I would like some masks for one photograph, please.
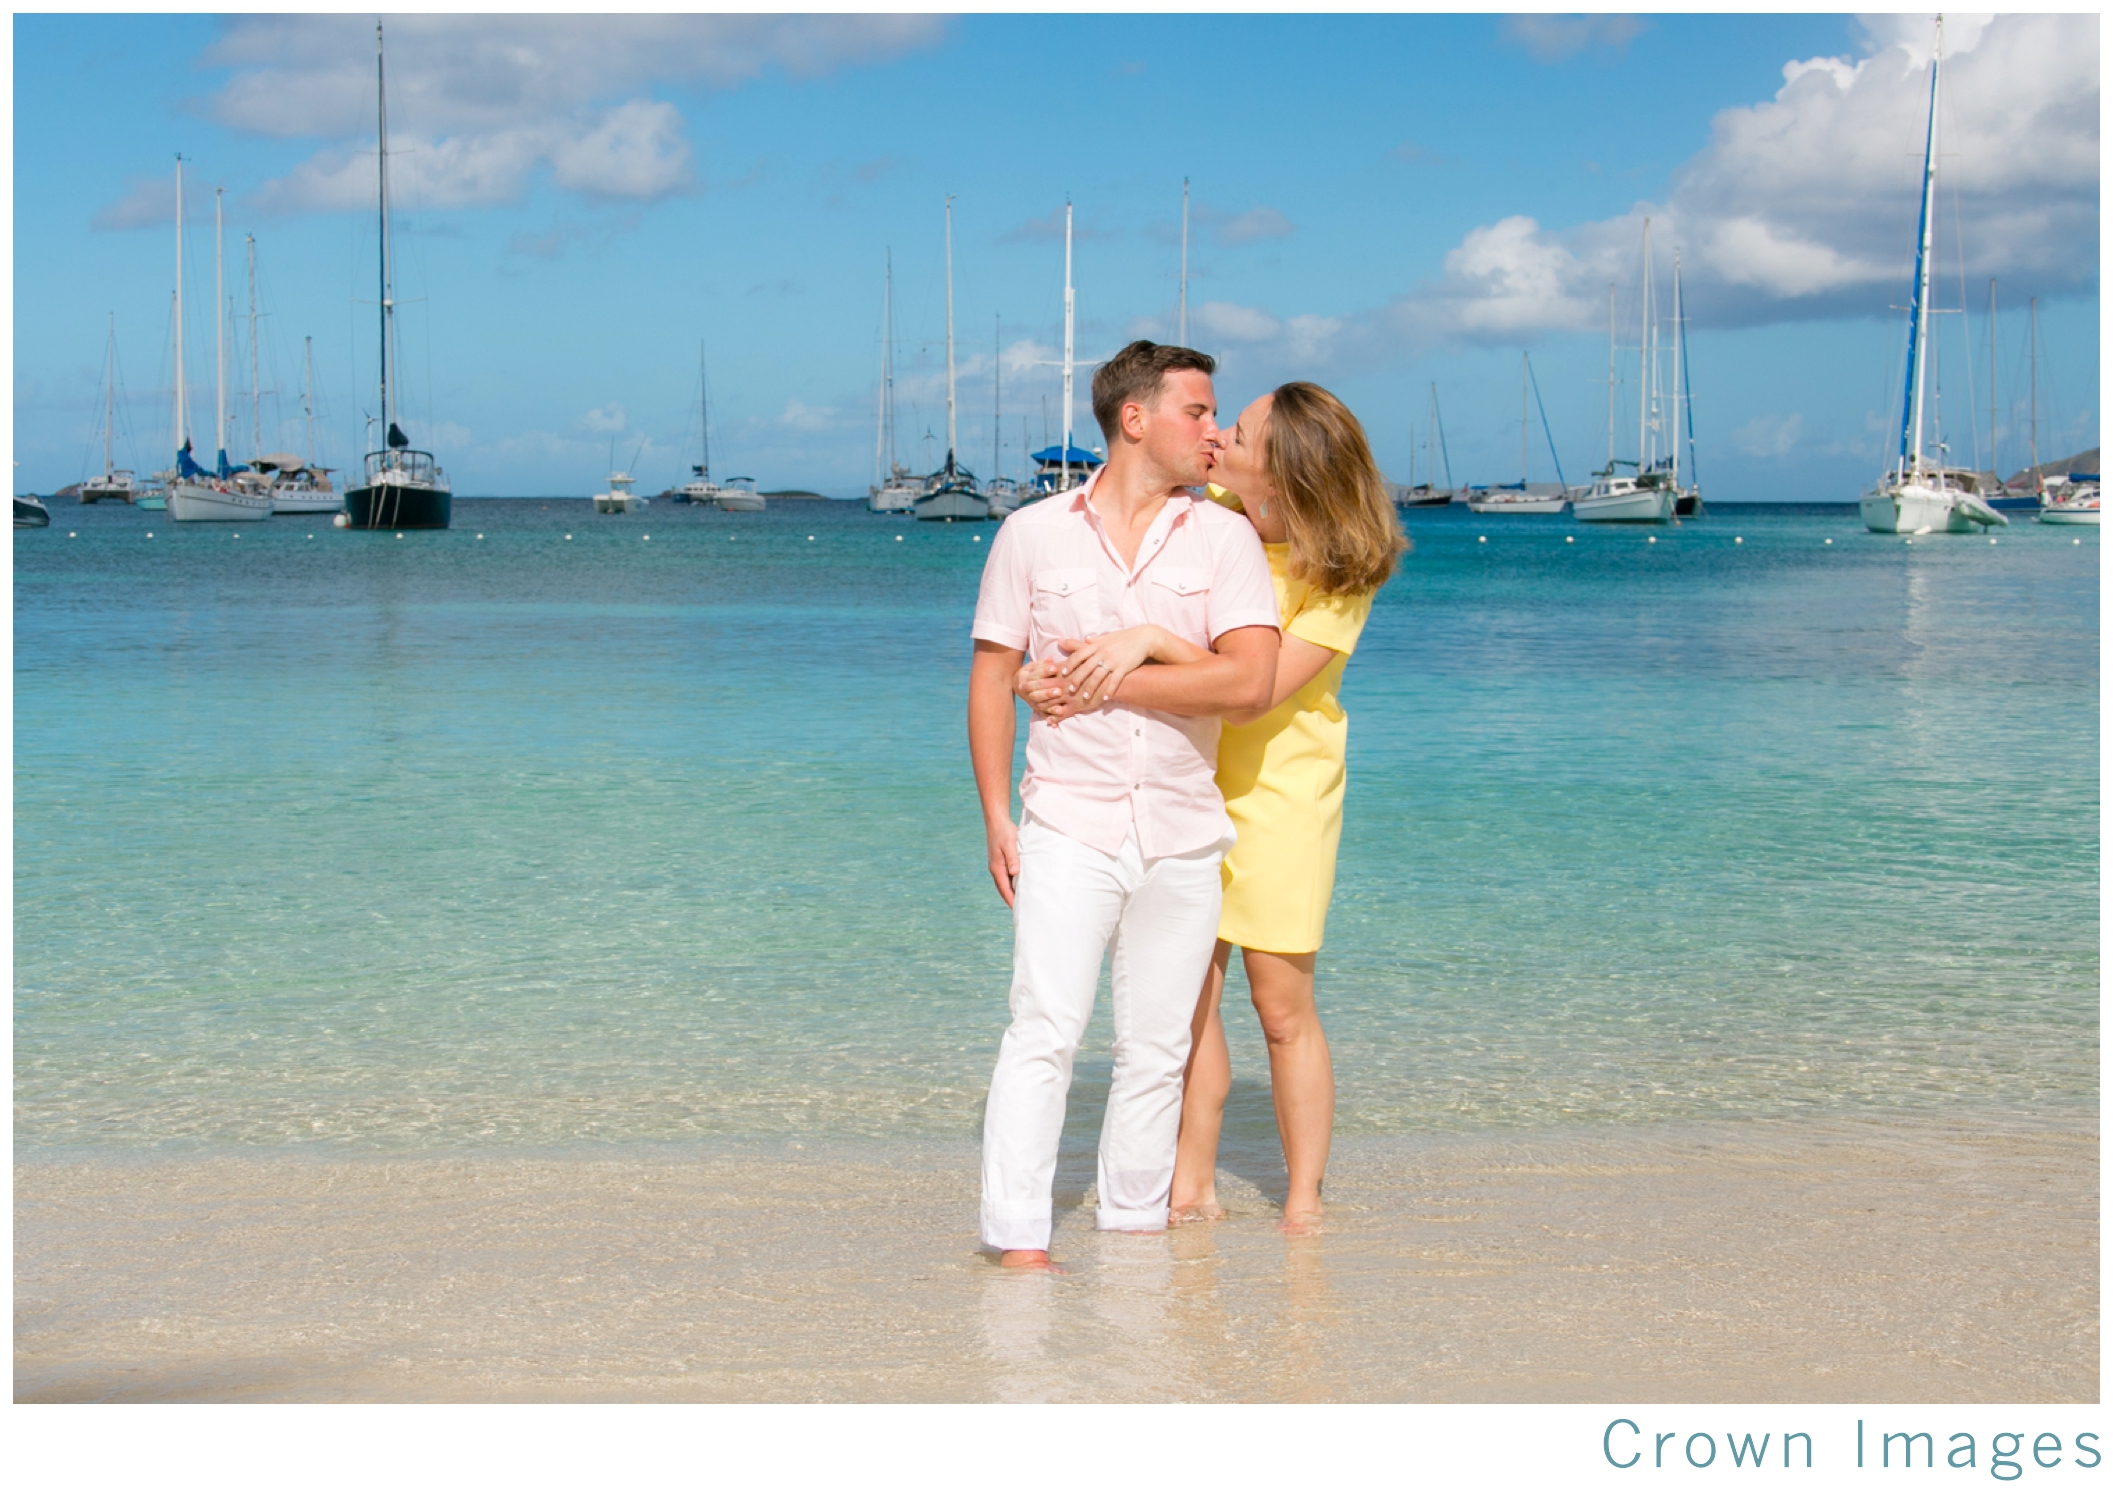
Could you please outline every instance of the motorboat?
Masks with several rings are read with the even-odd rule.
[[[629,514],[648,506],[648,499],[637,495],[630,489],[634,483],[634,476],[617,470],[608,476],[609,491],[592,497],[596,512],[600,514]]]
[[[47,506],[39,497],[27,494],[15,494],[13,498],[14,528],[41,528],[50,526],[50,518]]]
[[[753,477],[730,476],[717,490],[712,503],[722,510],[732,512],[763,512],[766,508],[766,498],[756,489]]]
[[[1513,486],[1481,488],[1470,488],[1466,503],[1472,512],[1483,514],[1553,515],[1562,513],[1570,503],[1567,487],[1521,483]]]
[[[2050,478],[2044,486],[2038,520],[2043,523],[2067,525],[2098,526],[2100,519],[2100,482],[2099,475],[2072,473],[2064,477]]]

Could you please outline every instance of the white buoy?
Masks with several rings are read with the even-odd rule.
[[[1570,535],[1566,535],[1565,542],[1568,544],[1574,543],[1574,536]]]
[[[1658,541],[1654,534],[1646,538],[1649,543],[1654,544]]]
[[[1736,534],[1734,540],[1735,544],[1743,544],[1743,536],[1737,536]]]
[[[145,536],[149,539],[152,539],[154,536],[154,532],[148,531]]]
[[[343,512],[333,515],[333,527],[340,529],[346,529],[350,527],[349,516]]]
[[[815,541],[815,535],[808,535],[807,541]]]
[[[402,540],[404,537],[404,533],[398,532],[395,536],[397,540]]]
[[[981,541],[980,535],[973,535],[972,541]]]
[[[2072,539],[2072,546],[2080,546],[2081,539]],[[152,537],[151,533],[147,536]]]
[[[903,535],[896,535],[895,541],[904,541]]]
[[[1988,541],[1991,546],[1995,546],[1999,540],[1991,536]]]
[[[314,536],[313,534],[309,534],[305,536],[308,540],[312,540]]]
[[[68,534],[69,539],[77,537],[77,533],[70,531]]]
[[[1827,545],[1831,545],[1833,540],[1829,537],[1824,540]]]
[[[475,536],[478,541],[483,541],[484,535],[480,533]]]
[[[239,540],[240,534],[235,532],[232,536],[234,539]],[[70,532],[69,537],[74,536]]]
[[[650,541],[650,535],[642,535],[642,541]]]
[[[567,533],[564,537],[565,541],[572,541],[573,535]]]
[[[1487,540],[1486,535],[1478,535],[1478,542],[1486,544]]]

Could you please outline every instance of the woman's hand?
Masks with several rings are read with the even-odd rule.
[[[1059,642],[1058,649],[1069,656],[1055,667],[1077,700],[1077,709],[1090,710],[1102,707],[1132,670],[1158,655],[1164,634],[1161,628],[1147,624],[1084,640],[1066,639]]]

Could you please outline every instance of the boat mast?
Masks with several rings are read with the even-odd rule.
[[[1439,444],[1439,453],[1444,463],[1448,489],[1453,489],[1453,480],[1450,469],[1449,450],[1445,443],[1434,382],[1431,385],[1433,421]]]
[[[1680,474],[1679,455],[1683,405],[1685,398],[1683,376],[1684,350],[1683,308],[1681,286],[1681,249],[1677,244],[1673,282],[1673,393],[1670,442],[1672,484],[1677,496]]]
[[[893,391],[892,280],[892,248],[886,254],[884,289],[884,346],[886,442],[888,473],[892,477],[898,469],[896,454],[896,420]]]
[[[1990,423],[1990,449],[1989,460],[1990,472],[2001,486],[2000,469],[1996,456],[1997,408],[1996,383],[1996,316],[1996,279],[1991,277],[1989,284],[1989,312],[1988,323],[1990,362],[1989,373]]]
[[[875,486],[881,485],[885,473],[882,468],[887,432],[887,410],[889,375],[889,366],[887,342],[891,288],[884,280],[884,298],[880,382],[877,400],[875,466]]]
[[[1929,288],[1934,230],[1934,143],[1938,112],[1941,64],[1942,16],[1937,19],[1936,44],[1932,57],[1931,100],[1926,141],[1915,280],[1907,362],[1908,391],[1905,399],[1900,458],[1900,479],[1922,471],[1922,440]]]
[[[312,470],[315,459],[313,388],[312,336],[304,336],[304,375],[303,408],[307,426],[307,464]]]
[[[229,316],[224,293],[224,245],[222,199],[224,190],[215,188],[216,277],[216,473],[224,478],[228,473],[226,450],[226,333]]]
[[[1063,422],[1060,490],[1069,490],[1069,458],[1072,447],[1072,426],[1074,379],[1074,317],[1072,205],[1067,196],[1065,211],[1064,355],[1062,368]]]
[[[945,470],[950,477],[955,471],[956,429],[956,376],[954,342],[954,315],[951,270],[951,195],[947,195],[945,205],[947,356],[947,447]]]
[[[176,155],[176,285],[174,297],[174,326],[176,437],[176,448],[180,452],[189,442],[183,335],[183,213],[182,156]]]
[[[1190,181],[1185,175],[1183,184],[1178,330],[1177,343],[1185,347],[1187,343],[1187,306]]]
[[[2030,457],[2033,475],[2033,485],[2037,491],[2043,480],[2037,448],[2037,326],[2036,296],[2029,300],[2030,362]]]
[[[990,475],[994,480],[1000,473],[1001,468],[1000,461],[1002,428],[1001,383],[1002,343],[1002,314],[994,315],[994,356],[993,379],[994,411],[993,442],[993,460]]]
[[[1639,356],[1640,364],[1638,478],[1648,469],[1653,401],[1651,364],[1653,352],[1651,321],[1651,269],[1649,235],[1650,221],[1646,218],[1643,225],[1642,258],[1643,277],[1641,307],[1641,334]]]
[[[111,475],[113,468],[113,447],[112,430],[114,422],[114,311],[109,316],[109,329],[106,358],[106,460],[103,474],[106,479]]]
[[[1615,309],[1615,283],[1609,282],[1609,362],[1607,384],[1608,399],[1607,442],[1607,476],[1612,476],[1615,460],[1616,397],[1617,383]]]
[[[1520,447],[1521,451],[1520,488],[1523,495],[1526,485],[1528,457],[1528,408],[1529,398],[1528,353],[1522,350],[1522,379],[1521,430]]]
[[[257,344],[257,320],[254,233],[247,233],[246,240],[249,310],[248,315],[253,429],[252,460],[262,454],[261,437],[261,401]]]
[[[708,373],[706,363],[706,353],[704,341],[700,339],[700,399],[701,453],[700,480],[709,484],[709,452]]]
[[[1437,418],[1437,402],[1435,390],[1435,381],[1430,384],[1430,397],[1431,419],[1426,441],[1426,487],[1432,490],[1436,490],[1437,456],[1436,441]]]
[[[395,447],[391,442],[390,388],[393,371],[393,306],[388,204],[385,81],[382,22],[377,21],[378,197],[380,256],[380,416],[382,428],[382,445],[385,450]]]

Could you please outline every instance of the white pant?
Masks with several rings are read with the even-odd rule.
[[[1220,915],[1223,842],[1199,852],[1143,862],[1133,829],[1118,856],[1108,856],[1029,817],[1020,828],[1011,1016],[994,1071],[984,1124],[980,1235],[986,1246],[1006,1250],[1049,1247],[1054,1173],[1075,1055],[1092,1012],[1102,959],[1113,942],[1113,1073],[1099,1145],[1097,1227],[1102,1230],[1159,1230],[1166,1222],[1193,1013],[1214,946]]]

